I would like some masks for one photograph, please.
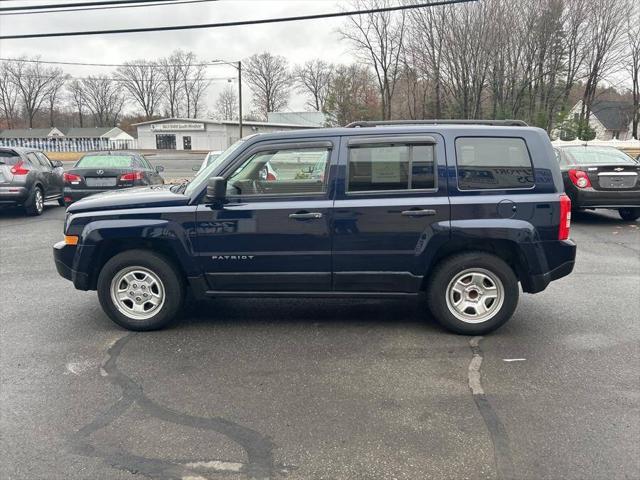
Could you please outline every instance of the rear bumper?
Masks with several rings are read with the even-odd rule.
[[[640,190],[614,191],[601,191],[590,188],[582,190],[575,189],[571,192],[568,192],[572,201],[572,208],[623,208],[632,207],[630,208],[640,207]]]
[[[29,192],[26,187],[2,186],[0,189],[0,205],[7,206],[19,205],[25,203],[29,196]]]
[[[572,240],[564,240],[562,241],[556,241],[540,242],[541,249],[546,260],[546,266],[541,273],[531,273],[521,280],[523,291],[527,293],[536,293],[543,290],[553,281],[561,278],[570,274],[574,268],[577,246]]]
[[[65,187],[63,191],[63,196],[66,203],[72,203],[79,200],[92,195],[101,193],[112,190],[102,189],[72,189]]]
[[[73,283],[75,288],[79,290],[89,290],[89,276],[85,273],[72,269],[76,254],[76,246],[68,245],[63,241],[60,241],[53,246],[53,253],[56,269],[59,275]]]

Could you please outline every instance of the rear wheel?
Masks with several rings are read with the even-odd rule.
[[[172,264],[163,257],[144,250],[131,250],[116,255],[105,264],[99,275],[97,288],[99,299],[103,309],[114,322],[127,329],[137,331],[155,330],[164,327],[176,316],[182,305],[184,296],[184,287],[181,279]]]
[[[36,185],[33,189],[28,199],[25,203],[25,211],[27,215],[33,216],[37,216],[42,214],[44,209],[44,198],[42,189]]]
[[[640,218],[640,208],[620,208],[618,211],[621,218],[626,221],[634,221]]]
[[[442,261],[436,268],[428,285],[427,296],[429,307],[436,320],[446,328],[457,333],[472,335],[480,335],[495,330],[509,320],[517,306],[519,294],[518,280],[510,266],[499,257],[482,252],[471,252],[452,256]]]

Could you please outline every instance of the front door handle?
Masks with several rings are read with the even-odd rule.
[[[410,210],[406,210],[401,212],[402,217],[403,216],[418,217],[425,216],[431,216],[436,215],[436,210],[430,209],[414,209]]]
[[[289,218],[294,219],[302,220],[309,219],[319,219],[323,217],[322,213],[318,212],[300,212],[298,213],[294,213],[289,215]]]

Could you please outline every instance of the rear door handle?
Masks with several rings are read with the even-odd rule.
[[[302,220],[307,219],[319,219],[323,217],[322,213],[318,212],[301,212],[299,213],[294,213],[289,215],[289,218],[294,219]]]
[[[401,212],[402,217],[403,216],[418,217],[425,216],[431,216],[436,215],[436,210],[430,209],[415,209],[411,210],[406,210]]]

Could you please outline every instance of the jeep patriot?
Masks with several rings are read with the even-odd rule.
[[[196,297],[325,297],[382,298],[415,297],[424,293],[432,317],[453,332],[476,335],[491,332],[512,317],[520,292],[540,293],[551,282],[572,272],[577,247],[569,238],[571,204],[564,192],[562,176],[546,131],[515,121],[403,121],[399,122],[359,122],[343,128],[305,130],[253,135],[236,142],[186,184],[157,185],[93,195],[68,207],[62,240],[53,247],[57,271],[81,290],[96,290],[104,311],[116,323],[130,330],[151,330],[166,326],[180,311],[187,289]]]

